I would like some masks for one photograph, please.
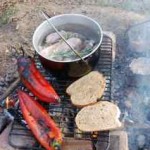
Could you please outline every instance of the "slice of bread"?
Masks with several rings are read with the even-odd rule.
[[[106,81],[102,74],[97,71],[93,71],[88,74],[82,77],[70,85],[66,90],[66,91],[71,97],[71,101],[75,106],[79,107],[83,107],[97,102],[97,101],[103,94],[105,89],[106,83]]]
[[[76,124],[78,128],[82,131],[88,132],[99,131],[114,130],[112,129],[120,128],[121,126],[121,122],[119,121],[120,111],[117,105],[114,104],[110,102],[106,101],[101,101],[93,105],[89,106],[87,106],[81,109],[78,113],[75,119]]]

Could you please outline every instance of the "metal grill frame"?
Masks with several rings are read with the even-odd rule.
[[[62,101],[59,105],[50,105],[47,107],[43,102],[43,104],[61,129],[66,128],[67,130],[69,126],[69,129],[70,133],[67,132],[69,131],[62,131],[64,135],[64,137],[72,137],[78,139],[82,139],[91,140],[93,143],[93,150],[98,150],[96,147],[96,143],[103,144],[105,148],[103,150],[107,150],[109,146],[109,131],[101,132],[90,133],[86,133],[80,132],[77,128],[75,124],[74,118],[77,113],[80,110],[74,106],[70,103],[69,96],[65,94],[65,90],[68,85],[72,82],[74,81],[70,80],[66,80],[68,81],[60,80],[56,79],[53,75],[48,72],[45,71],[42,66],[39,62],[38,59],[35,58],[37,66],[48,81],[50,81],[53,86],[58,93],[61,97]],[[95,70],[99,71],[105,76],[106,80],[106,88],[101,100],[104,100],[111,101],[111,91],[112,71],[112,48],[113,44],[111,38],[105,35],[104,35],[100,49],[100,55],[99,60],[94,69]],[[18,136],[21,138],[24,136],[32,136],[32,134],[26,135],[27,134],[17,133],[20,131],[31,132],[21,120],[22,116],[20,112],[17,110],[10,109],[9,112],[14,115],[15,114],[14,118],[15,118],[14,122],[11,129],[9,136],[9,141],[10,145],[16,148],[24,149],[41,150],[45,150],[38,144],[37,140],[34,146],[30,147],[26,146],[18,146],[16,145],[12,142],[13,136]],[[67,115],[68,120],[67,124],[65,123],[67,122],[63,121],[64,114]],[[21,88],[24,90],[29,92],[28,90],[21,85],[17,88]],[[12,93],[13,96],[14,94],[16,99],[17,98],[16,94],[15,94],[17,90]],[[68,116],[66,109],[67,107],[70,111]],[[58,117],[53,117],[59,114],[60,112],[60,118]],[[74,113],[70,116],[71,111]],[[21,124],[21,125],[22,126],[18,127],[17,126]],[[32,97],[32,93],[28,93],[31,95]]]

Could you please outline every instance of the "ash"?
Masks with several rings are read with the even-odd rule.
[[[6,68],[5,66],[5,73],[2,77],[0,74],[0,99],[2,95],[3,94],[4,94],[9,86],[10,86],[11,83],[15,81],[15,79],[17,79],[19,75],[18,76],[17,65],[17,58],[20,54],[17,52],[16,48],[13,47],[13,46],[9,46],[11,47],[8,47],[9,55],[8,53],[9,60],[8,58],[9,62],[7,66]]]
[[[139,61],[138,64],[134,65],[134,70],[138,70],[136,72],[130,67],[132,62],[139,58],[146,59],[150,59],[150,22],[149,21],[136,25],[132,27],[127,31],[122,43],[121,41],[120,43],[117,48],[118,52],[116,52],[116,59],[113,65],[113,80],[112,97],[116,102],[119,106],[122,112],[121,120],[122,120],[128,133],[129,141],[129,150],[150,150],[150,91],[150,77],[149,73],[150,63],[146,64],[142,68],[142,62]],[[138,73],[142,71],[142,74]]]

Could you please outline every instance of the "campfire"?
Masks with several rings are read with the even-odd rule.
[[[65,94],[65,90],[67,86],[75,80],[73,79],[65,79],[62,74],[59,78],[50,72],[46,71],[42,66],[37,56],[35,56],[35,60],[37,68],[42,72],[47,80],[51,82],[53,86],[61,97],[62,102],[58,105],[47,105],[43,103],[42,104],[48,111],[59,126],[62,132],[64,137],[69,138],[73,137],[73,138],[81,140],[90,140],[93,144],[94,149],[95,149],[101,145],[103,145],[103,149],[107,149],[109,146],[109,133],[108,131],[97,133],[99,132],[87,133],[81,132],[76,126],[74,119],[76,115],[79,110],[70,103],[69,96]],[[18,84],[20,80],[18,80],[15,85],[17,89],[10,94],[9,93],[9,97],[6,98],[6,102],[1,104],[3,107],[5,103],[5,107],[8,110],[3,114],[8,114],[15,118],[11,129],[11,130],[9,134],[9,141],[10,145],[16,148],[38,149],[40,150],[44,149],[38,143],[33,136],[31,132],[27,127],[26,121],[23,119],[22,114],[19,107],[18,106],[18,101],[17,90],[20,89],[29,93],[30,97],[34,95],[21,84]],[[102,99],[110,101],[111,99],[111,83],[112,77],[111,77],[112,55],[112,39],[108,36],[105,35],[103,39],[102,44],[100,50],[100,57],[95,69],[96,70],[100,71],[105,75],[107,84]],[[13,104],[12,100],[13,98],[14,102]]]
[[[41,105],[42,105],[49,115],[60,128],[64,142],[68,142],[74,149],[99,150],[150,150],[150,108],[149,110],[150,102],[150,82],[150,73],[149,69],[150,57],[149,47],[150,43],[150,25],[149,20],[143,23],[138,24],[134,26],[134,23],[144,20],[148,17],[149,11],[148,6],[150,3],[148,0],[142,1],[119,1],[115,0],[111,1],[106,1],[102,0],[96,1],[57,1],[20,1],[13,0],[16,4],[11,4],[10,0],[2,2],[1,6],[5,8],[1,10],[1,39],[1,55],[0,59],[1,63],[0,80],[0,140],[1,144],[0,149],[7,150],[22,149],[32,149],[43,150],[45,149],[35,137],[28,123],[24,117],[19,103],[18,94],[18,89],[26,93]],[[66,94],[66,89],[71,84],[75,82],[73,78],[66,78],[64,74],[55,76],[53,72],[45,70],[45,66],[41,65],[41,61],[37,54],[30,55],[30,52],[35,52],[35,48],[33,44],[31,44],[31,38],[34,28],[45,19],[38,15],[38,11],[43,9],[48,12],[50,16],[57,15],[64,13],[73,13],[84,14],[97,20],[102,26],[104,30],[113,31],[117,38],[116,45],[113,37],[107,34],[104,34],[103,42],[101,42],[101,48],[97,50],[100,52],[100,56],[93,71],[96,70],[102,73],[106,78],[106,87],[102,99],[112,103],[119,107],[121,114],[119,119],[123,125],[122,128],[114,131],[105,131],[88,132],[80,131],[75,121],[76,117],[82,108],[78,108],[72,104],[70,95]],[[18,73],[17,63],[18,57],[23,55],[26,56],[31,56],[35,61],[36,66],[40,71],[44,77],[52,86],[56,91],[60,97],[61,101],[58,105],[41,102],[22,82]],[[70,34],[66,29],[59,29],[62,35]],[[41,46],[41,51],[48,47],[44,41],[39,47]],[[94,47],[96,43],[90,40],[87,44]],[[66,145],[65,150],[75,150],[67,146]],[[76,34],[74,38],[76,38],[80,44],[81,42]],[[77,65],[78,73],[82,73]],[[85,39],[83,43],[86,43],[89,38]],[[40,125],[44,124],[39,120]],[[54,44],[60,44],[58,41]],[[47,33],[46,37],[51,34]],[[76,33],[75,29],[72,33]],[[83,48],[81,44],[79,48]],[[19,42],[20,43],[19,47],[17,47]],[[115,44],[116,49],[113,48]],[[71,20],[75,21],[72,17]],[[124,31],[128,29],[126,33]],[[114,56],[114,50],[116,55]]]

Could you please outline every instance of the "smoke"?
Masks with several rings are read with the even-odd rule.
[[[126,109],[128,113],[128,116],[133,120],[134,124],[130,127],[128,126],[129,131],[132,136],[130,143],[131,143],[130,147],[130,149],[134,148],[131,145],[135,145],[136,144],[137,149],[143,145],[143,149],[148,147],[149,149],[150,145],[144,144],[140,144],[142,143],[138,142],[141,137],[145,140],[148,135],[148,131],[143,128],[148,128],[146,129],[150,130],[150,62],[150,21],[148,21],[143,23],[136,25],[132,27],[128,30],[128,48],[127,52],[126,57],[128,57],[128,70],[126,73],[127,76],[126,83],[129,86],[125,86],[129,89],[126,89],[125,97],[126,101],[130,102],[131,103],[130,107],[126,105]],[[150,141],[145,141],[145,143],[150,143]],[[134,79],[134,83],[133,81],[130,80]],[[139,130],[139,129],[143,129],[144,130]],[[135,133],[135,129],[136,131],[136,136]]]
[[[136,25],[130,28],[128,32],[129,44],[131,51],[136,52],[141,54],[141,56],[149,57],[150,55],[150,21],[146,21],[146,22],[139,24]]]

